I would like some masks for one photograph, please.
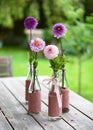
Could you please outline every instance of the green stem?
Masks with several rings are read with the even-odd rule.
[[[32,30],[30,28],[30,32],[29,41],[30,42],[32,38]]]
[[[61,45],[60,43],[61,47],[61,54],[63,57],[63,48],[62,43],[62,39],[60,37],[60,41]]]
[[[65,76],[65,66],[63,63],[62,68],[61,72],[62,70],[62,76],[61,74],[62,78],[62,88],[64,88],[64,84]],[[62,62],[64,63],[64,53],[62,43],[62,41],[60,37],[61,46],[61,50]]]
[[[29,46],[29,58],[30,70],[31,78],[32,76],[32,68],[33,70],[32,66],[33,68],[32,63],[32,57],[31,59],[32,55],[32,52],[30,48],[30,44]],[[32,38],[32,31],[30,29],[30,37],[29,44]]]
[[[54,78],[57,78],[57,72],[55,71],[53,71],[53,79],[51,79],[54,80]],[[52,82],[52,85],[51,92],[54,92],[55,88],[55,84],[54,86],[53,81]]]
[[[35,54],[35,61],[33,63],[33,93],[35,90],[35,83],[36,75],[37,71],[36,73],[37,63],[37,51]]]
[[[35,82],[36,70],[37,69],[33,68],[33,93],[35,90]]]

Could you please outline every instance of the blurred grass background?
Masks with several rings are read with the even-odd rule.
[[[14,76],[25,76],[27,75],[28,67],[28,55],[27,51],[23,48],[17,47],[19,48],[15,47],[4,47],[1,49],[0,47],[0,56],[12,56],[13,60],[13,70]],[[92,77],[93,73],[93,57],[90,59],[84,60],[82,64],[82,90],[81,95],[90,101],[93,102],[93,75]],[[72,57],[68,57],[69,61],[66,65],[66,74],[69,88],[74,91],[77,92],[78,92],[78,64],[77,59]],[[41,57],[40,59],[39,57],[38,72],[39,70],[38,74],[40,75],[44,75],[51,76],[52,72],[51,67],[50,69],[49,65],[50,67],[49,62],[47,59]]]

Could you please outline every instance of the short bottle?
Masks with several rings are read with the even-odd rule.
[[[52,78],[51,84],[50,88],[51,86],[48,96],[48,114],[49,120],[57,120],[62,118],[62,93],[61,95],[58,81],[57,75],[54,74]]]

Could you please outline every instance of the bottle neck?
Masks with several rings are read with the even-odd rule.
[[[52,79],[50,92],[53,93],[60,93],[59,90],[59,72],[57,71],[53,71]]]
[[[55,78],[58,78],[58,71],[53,71],[53,76],[51,77]]]
[[[28,68],[27,78],[25,79],[30,80],[32,79],[32,74],[33,64],[31,63],[29,63]]]
[[[37,68],[33,68],[32,73],[32,77],[31,82],[29,87],[29,91],[32,93],[36,91],[41,90],[40,84],[38,79]]]

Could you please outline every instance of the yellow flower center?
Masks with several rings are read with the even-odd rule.
[[[39,41],[35,41],[35,44],[34,42],[35,46],[39,46],[41,43]]]
[[[59,26],[57,29],[58,31],[61,30]]]

